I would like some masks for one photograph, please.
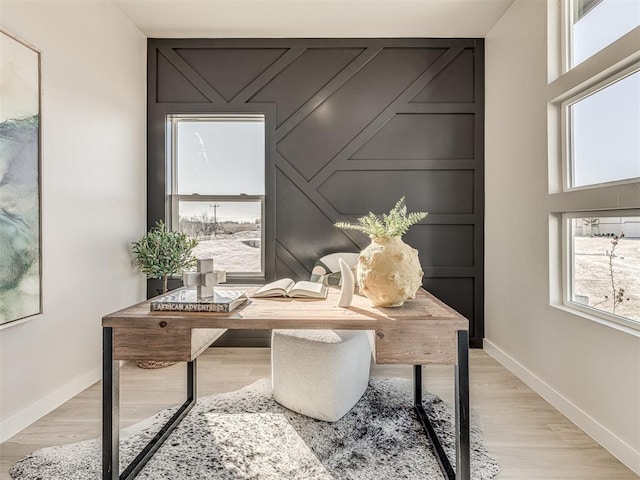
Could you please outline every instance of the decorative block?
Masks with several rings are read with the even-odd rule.
[[[226,282],[226,271],[219,270],[219,271],[214,270],[214,264],[213,259],[199,259],[197,262],[197,272],[183,272],[183,285],[188,287],[197,286],[197,294],[199,298],[209,297],[213,296],[213,288],[222,283]]]

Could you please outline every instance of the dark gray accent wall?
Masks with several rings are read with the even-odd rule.
[[[366,236],[333,228],[333,222],[353,220],[369,211],[386,212],[403,195],[410,210],[428,210],[429,216],[409,231],[404,240],[419,250],[427,289],[471,319],[471,345],[480,347],[483,338],[484,116],[484,52],[482,39],[149,39],[148,50],[148,226],[165,216],[165,116],[170,113],[217,112],[258,112],[266,114],[266,279],[288,276],[307,279],[317,257],[335,251],[359,251],[369,243]],[[245,344],[263,344],[267,336],[255,334],[243,336]],[[244,344],[238,332],[228,344]]]

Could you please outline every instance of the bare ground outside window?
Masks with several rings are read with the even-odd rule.
[[[194,250],[195,256],[200,259],[213,258],[215,268],[229,272],[261,272],[261,243],[260,233],[257,229],[228,235],[221,235],[218,237],[211,236],[198,238],[199,244]]]
[[[612,243],[613,237],[603,236],[584,237],[576,236],[574,240],[574,275],[573,300],[605,312],[613,313],[615,303],[615,314],[636,321],[640,321],[640,238],[622,237],[614,247]],[[623,288],[623,295],[619,295],[619,288]],[[616,294],[621,301],[615,302]]]

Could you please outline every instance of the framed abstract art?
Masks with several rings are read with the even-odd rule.
[[[10,323],[42,312],[40,179],[41,133],[40,76],[41,60],[39,51],[7,32],[0,30],[0,328]]]

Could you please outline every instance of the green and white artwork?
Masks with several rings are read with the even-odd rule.
[[[0,325],[41,313],[40,191],[40,53],[8,33],[0,30]]]

